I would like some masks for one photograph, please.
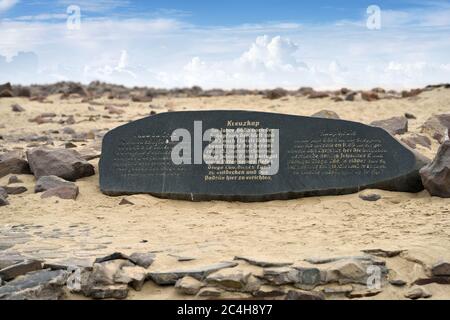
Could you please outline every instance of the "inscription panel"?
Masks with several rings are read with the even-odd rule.
[[[182,112],[162,114],[143,119],[112,130],[104,137],[102,155],[100,163],[100,185],[103,192],[112,195],[149,193],[160,197],[191,200],[217,200],[262,201],[276,199],[287,199],[305,196],[341,194],[356,192],[365,188],[379,188],[396,191],[418,192],[423,189],[418,171],[426,163],[382,129],[348,121],[301,117],[277,114],[239,111],[210,111],[206,112]]]

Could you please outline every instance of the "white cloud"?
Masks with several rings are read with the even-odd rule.
[[[18,0],[0,0],[0,13],[6,11],[10,9],[14,6],[20,1]]]

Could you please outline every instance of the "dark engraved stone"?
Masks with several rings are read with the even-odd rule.
[[[112,130],[104,136],[100,166],[100,185],[103,193],[114,196],[141,193],[146,193],[165,198],[199,201],[208,200],[249,201],[261,201],[289,199],[307,196],[350,194],[369,188],[406,192],[419,192],[423,190],[419,170],[427,163],[427,159],[419,155],[399,142],[383,129],[347,121],[244,111],[200,111],[196,112],[176,112],[160,114],[134,122]]]

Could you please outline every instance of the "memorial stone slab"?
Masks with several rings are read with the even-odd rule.
[[[306,196],[339,195],[354,193],[368,188],[404,192],[419,192],[424,189],[418,171],[427,163],[427,159],[419,155],[398,141],[383,129],[349,121],[304,117],[270,113],[239,111],[192,111],[164,113],[130,123],[108,132],[104,137],[100,165],[100,186],[103,193],[114,196],[145,193],[164,198],[196,201],[219,200],[248,202],[291,199]]]

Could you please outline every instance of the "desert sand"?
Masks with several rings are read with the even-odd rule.
[[[89,260],[118,251],[130,254],[134,252],[156,252],[157,258],[150,270],[160,270],[201,265],[232,260],[234,256],[248,256],[271,260],[299,262],[307,258],[358,255],[365,249],[406,250],[401,256],[386,260],[388,267],[394,269],[398,276],[409,283],[424,275],[427,267],[441,260],[450,261],[450,199],[431,197],[426,190],[417,194],[398,193],[375,190],[383,198],[375,203],[361,200],[357,194],[342,196],[316,197],[263,203],[193,202],[160,199],[147,195],[126,196],[134,205],[118,206],[123,197],[110,197],[100,193],[98,175],[79,180],[80,195],[76,201],[53,198],[41,199],[39,194],[33,194],[35,179],[32,175],[18,175],[28,191],[23,194],[9,197],[10,206],[0,207],[0,247],[9,252],[17,252],[29,257],[55,261],[71,259]],[[67,127],[56,122],[39,125],[28,120],[46,112],[55,112],[58,120],[62,115],[74,115],[76,124],[69,126],[79,133],[100,129],[105,132],[127,122],[148,116],[151,110],[157,112],[191,110],[250,110],[309,116],[324,109],[336,112],[342,119],[366,123],[403,115],[407,112],[415,115],[417,119],[409,121],[409,133],[420,133],[420,126],[432,115],[450,112],[450,89],[438,88],[411,98],[378,100],[370,102],[364,100],[335,102],[330,99],[310,99],[300,96],[290,96],[276,100],[265,99],[261,96],[230,96],[195,98],[155,98],[150,104],[121,100],[96,99],[96,104],[82,103],[80,99],[61,99],[56,94],[46,98],[52,103],[42,103],[24,98],[0,98],[0,135],[4,137],[0,142],[0,150],[27,149],[30,142],[15,141],[14,137],[28,135],[51,136],[55,146],[64,146],[68,138],[50,132]],[[187,299],[170,287],[159,287],[148,281],[142,292],[130,292],[129,299]],[[390,286],[371,299],[403,299],[408,287],[400,288]],[[424,287],[433,294],[432,299],[450,299],[450,289],[448,285],[431,284]],[[431,149],[419,145],[416,151],[431,159],[435,156],[440,143],[432,139]],[[87,148],[99,150],[101,139],[74,142],[80,150]],[[120,115],[110,115],[103,105],[127,103],[128,107],[117,107],[125,112]],[[10,106],[16,102],[26,110],[20,113],[11,112]],[[189,262],[177,262],[178,256],[196,258]],[[0,179],[0,186],[8,184],[9,175]],[[98,171],[98,158],[90,161]],[[238,268],[253,268],[242,263]]]

